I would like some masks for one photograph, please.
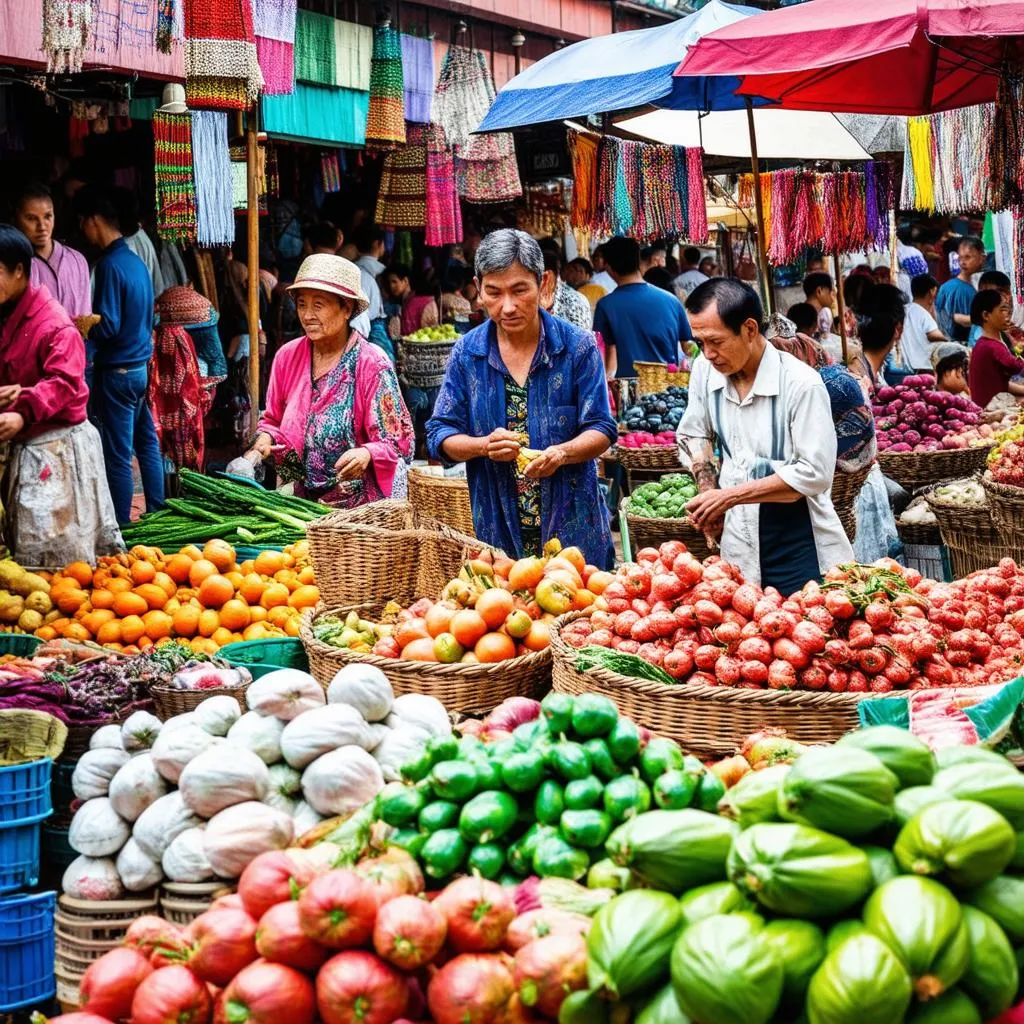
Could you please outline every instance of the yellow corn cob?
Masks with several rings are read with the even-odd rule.
[[[543,453],[541,451],[523,447],[525,448],[520,448],[516,461],[516,469],[520,474],[524,473],[527,466],[535,459]]]

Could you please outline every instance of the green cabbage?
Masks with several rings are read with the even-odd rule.
[[[820,928],[808,921],[782,919],[767,923],[761,935],[784,968],[783,1001],[793,1007],[802,1006],[812,976],[825,958],[826,952],[825,937]]]
[[[975,801],[953,799],[930,805],[917,813],[902,829],[893,848],[897,861],[905,871],[921,875],[934,876],[959,887],[975,887],[999,875],[1013,859],[1016,849],[1016,836],[1006,819],[986,805]]]
[[[767,1024],[775,1014],[783,990],[784,968],[762,936],[762,929],[743,915],[714,915],[684,929],[671,953],[671,976],[679,1004],[687,1015],[704,1024]]]
[[[784,819],[819,828],[845,838],[861,838],[893,820],[893,803],[898,784],[896,776],[874,754],[852,747],[834,747],[810,750],[798,759],[782,782],[779,792],[779,812]]]
[[[964,906],[963,912],[970,940],[970,955],[968,967],[959,984],[974,1001],[987,1020],[997,1017],[1008,1009],[1013,1003],[1018,989],[1019,975],[1016,956],[1004,931],[990,916],[972,906]]]
[[[736,822],[744,829],[754,824],[779,821],[778,800],[778,789],[790,770],[790,764],[777,764],[759,771],[749,772],[719,800],[718,813]]]
[[[856,747],[874,754],[896,775],[900,788],[928,785],[936,770],[936,759],[929,747],[907,730],[891,725],[881,725],[851,732],[838,741],[837,747]]]
[[[781,823],[757,824],[739,834],[734,841],[728,860],[728,877],[744,892],[769,909],[781,914],[812,918],[836,916],[863,900],[873,886],[871,866],[865,853],[839,837],[800,825]]]
[[[910,973],[917,996],[923,1001],[936,997],[955,985],[967,969],[969,958],[969,938],[961,907],[949,890],[931,879],[914,876],[901,876],[886,883],[872,893],[865,906],[863,916],[867,928],[885,942],[899,957]]]
[[[879,938],[867,933],[853,935],[830,952],[812,979],[808,990],[807,1009],[810,1024],[901,1024],[912,998],[912,984],[908,972],[897,956]]]
[[[998,923],[1014,946],[1024,946],[1024,878],[1004,875],[991,880],[985,884],[964,894],[963,902],[982,910]]]
[[[687,926],[712,915],[754,910],[756,905],[731,882],[725,881],[697,887],[684,894],[680,899],[679,903],[683,926]]]
[[[1003,815],[1014,829],[1024,830],[1024,775],[1009,762],[1004,759],[1002,764],[965,763],[942,769],[934,776],[933,785],[960,799],[975,800],[989,806]]]

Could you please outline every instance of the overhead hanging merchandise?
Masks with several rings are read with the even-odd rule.
[[[999,210],[1012,207],[1019,212],[1024,204],[1024,83],[1020,67],[1012,69],[1014,73],[1000,76],[995,107],[993,114],[990,174],[991,184],[991,209]]]
[[[264,81],[264,90],[266,94],[280,95],[293,93],[295,83],[294,58],[297,10],[297,0],[253,0],[253,16],[257,58]]]
[[[88,41],[92,17],[92,0],[43,0],[42,47],[47,55],[47,71],[53,74],[66,72],[76,73],[81,71],[84,52]]]
[[[193,175],[192,115],[188,113],[167,113],[157,110],[153,116],[154,150],[157,231],[162,240],[188,245],[196,240],[196,199]]]
[[[192,113],[192,138],[197,220],[197,239],[200,246],[207,247],[230,245],[234,242],[235,232],[231,183],[231,165],[227,132],[227,114],[220,112],[199,110]]]
[[[372,53],[373,49],[373,28],[342,21],[334,20],[335,74],[335,86],[368,92],[370,88]]]
[[[341,172],[337,153],[332,151],[321,153],[321,183],[324,193],[335,193],[341,191]]]
[[[802,169],[777,171],[760,175],[768,258],[776,267],[791,263],[809,247],[816,247],[826,254],[879,250],[888,248],[890,212],[894,207],[894,186],[892,168],[884,161],[867,161],[863,170],[848,170],[825,173]],[[740,176],[738,204],[746,208],[754,203],[753,175]]]
[[[157,13],[157,21],[155,37],[155,45],[158,51],[167,54],[171,53],[175,35],[175,22],[180,13],[180,0],[158,0]]]
[[[191,0],[185,6],[185,65],[187,102],[191,109],[248,109],[258,97],[263,85],[263,79],[257,59],[251,0]]]
[[[438,246],[460,243],[463,239],[463,228],[460,203],[456,185],[453,155],[447,144],[443,129],[433,124],[426,126],[425,133],[427,166],[426,171],[426,228],[425,245]]]
[[[606,136],[600,139],[570,130],[568,138],[574,173],[573,206],[570,223],[575,230],[602,235],[624,235],[641,240],[677,236],[696,242],[706,241],[708,231],[702,166],[703,150],[643,143]]]
[[[424,126],[409,124],[407,128],[407,142],[405,146],[385,155],[375,215],[376,223],[389,228],[423,229],[426,225],[427,155]]]
[[[399,32],[386,24],[376,26],[374,32],[373,53],[371,63],[369,107],[366,131],[366,145],[369,150],[388,151],[405,144],[407,138],[404,105],[404,83],[401,40]]]
[[[304,10],[297,12],[294,53],[294,72],[296,80],[324,86],[335,86],[337,76],[335,34],[335,20],[327,16]]]
[[[435,76],[433,40],[402,33],[401,38],[405,115],[406,122],[425,124],[430,122]]]

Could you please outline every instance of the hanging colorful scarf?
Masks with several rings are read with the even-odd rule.
[[[155,111],[153,117],[157,231],[162,240],[190,245],[196,238],[196,207],[193,174],[192,117],[187,113],[178,114]]]
[[[371,61],[370,92],[366,132],[366,146],[368,150],[386,151],[394,149],[406,142],[406,126],[404,108],[404,84],[401,41],[399,33],[388,25],[377,25],[374,30],[373,56]]]
[[[479,125],[494,99],[493,81],[482,54],[462,46],[451,45],[445,55],[434,94],[431,121],[441,126],[457,157],[465,155],[473,140],[472,134]]]
[[[235,230],[231,185],[231,165],[227,132],[227,114],[220,112],[200,110],[192,113],[192,138],[197,220],[197,239],[200,246],[211,247],[230,245],[234,242]]]
[[[337,152],[322,152],[321,157],[321,182],[324,193],[335,193],[341,191],[341,176]]]
[[[374,33],[371,27],[335,20],[334,25],[335,70],[336,75],[334,84],[339,87],[368,92],[370,88],[371,70],[371,63],[374,41]]]
[[[439,246],[458,243],[464,238],[460,204],[456,186],[453,158],[445,139],[443,130],[435,125],[427,125],[425,131],[426,153],[426,226],[425,244],[429,246]]]
[[[172,50],[176,12],[176,0],[158,0],[156,33],[155,38],[155,44],[158,51],[169,55]]]
[[[205,444],[204,418],[212,403],[213,389],[204,387],[193,342],[183,326],[175,324],[161,325],[155,331],[153,352],[149,367],[148,398],[162,452],[179,468],[189,468],[201,472],[204,467]]]
[[[1024,81],[1019,67],[1005,70],[999,78],[991,135],[991,200],[993,209],[998,210],[1010,207],[1020,207],[1024,198],[1024,105]]]
[[[431,108],[434,90],[435,76],[433,40],[402,33],[401,38],[405,115],[406,121],[425,124],[430,122]]]
[[[394,228],[422,228],[426,227],[427,150],[424,125],[408,125],[408,142],[403,148],[387,154],[384,161],[375,216],[376,224]]]
[[[89,35],[92,17],[92,0],[44,0],[42,10],[42,49],[47,53],[47,71],[52,74],[77,73],[82,70],[82,62]]]
[[[296,15],[295,42],[295,80],[325,86],[335,86],[337,78],[335,40],[335,21],[328,16],[301,9]]]
[[[932,161],[931,126],[930,118],[925,117],[909,117],[907,123],[907,145],[905,151],[904,174],[904,192],[901,204],[906,208],[930,211],[934,211],[934,199]]]
[[[264,79],[264,93],[273,95],[290,94],[294,91],[295,78],[294,58],[297,10],[297,0],[253,0],[253,18],[258,62]]]
[[[567,133],[567,141],[573,167],[573,189],[570,222],[574,229],[592,230],[597,224],[598,181],[598,141],[595,136],[570,129]]]
[[[688,199],[686,225],[686,238],[694,242],[705,242],[708,238],[707,205],[704,183],[703,160],[704,150],[700,147],[692,147],[685,150],[688,175]]]
[[[187,104],[194,109],[247,109],[257,98],[264,83],[257,59],[251,0],[191,0],[185,6],[185,60]]]

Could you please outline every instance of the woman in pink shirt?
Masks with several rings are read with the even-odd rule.
[[[389,269],[386,276],[386,282],[391,298],[401,305],[399,333],[392,335],[394,340],[411,335],[422,328],[437,326],[440,322],[437,304],[433,296],[429,294],[421,294],[426,289],[414,288],[411,282],[411,273],[408,267],[398,265]]]
[[[972,302],[970,314],[972,323],[981,328],[981,333],[970,354],[968,377],[972,401],[985,409],[997,394],[1008,392],[1016,396],[1024,395],[1024,386],[1011,379],[1024,372],[1024,361],[1013,354],[1003,335],[1011,324],[1011,311],[999,291],[986,290],[978,292]]]
[[[9,444],[9,458],[2,489],[7,513],[5,539],[19,563],[36,567],[54,567],[79,559],[94,564],[98,556],[123,549],[106,480],[99,432],[86,419],[85,348],[81,334],[48,288],[30,283],[33,249],[27,237],[14,226],[0,224],[0,445]]]

